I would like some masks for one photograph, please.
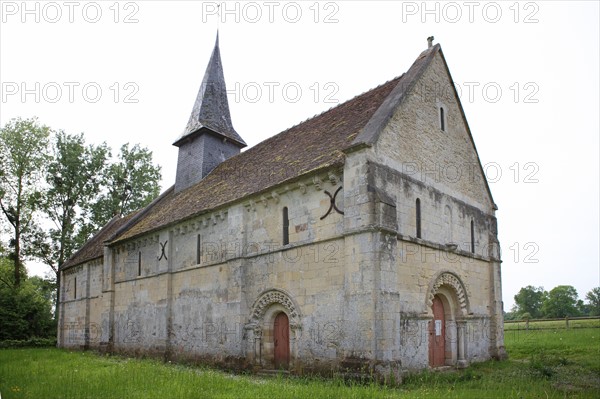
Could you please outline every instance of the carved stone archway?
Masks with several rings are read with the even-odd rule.
[[[440,273],[433,279],[428,292],[426,303],[426,309],[430,309],[432,305],[434,296],[438,293],[441,287],[444,286],[450,287],[454,291],[456,303],[460,309],[463,317],[468,315],[470,313],[469,306],[469,302],[467,292],[460,278],[455,274],[449,271],[445,271]]]
[[[273,323],[277,315],[282,312],[286,314],[289,320],[290,334],[290,368],[293,368],[297,353],[297,341],[300,335],[301,327],[301,313],[298,306],[292,298],[290,294],[285,291],[280,289],[273,288],[264,291],[260,294],[252,306],[248,323],[245,326],[247,345],[246,353],[248,360],[252,362],[256,366],[269,368],[273,366]]]
[[[425,303],[426,307],[426,313],[430,314],[433,322],[432,308],[434,297],[438,297],[443,302],[445,315],[445,325],[446,347],[445,364],[454,366],[465,367],[468,363],[466,359],[466,329],[467,317],[470,313],[469,300],[466,288],[460,278],[455,273],[448,271],[442,271],[433,278],[428,291]]]
[[[300,321],[300,315],[299,308],[286,291],[273,288],[274,289],[269,289],[262,292],[252,306],[249,323],[257,323],[263,318],[269,306],[275,304],[279,304],[285,308],[289,319],[290,319],[290,324],[295,324],[299,325]]]

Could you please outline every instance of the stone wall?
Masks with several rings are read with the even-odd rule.
[[[453,86],[439,51],[429,67],[397,110],[377,142],[374,157],[376,161],[404,174],[433,188],[452,196],[489,214],[493,213],[493,204],[486,188],[486,181],[480,166],[478,157],[458,100],[454,95]],[[443,106],[445,110],[445,131],[440,128],[440,110]]]
[[[96,261],[89,296],[79,288],[80,298],[71,304],[65,300],[65,315],[84,315],[86,306],[90,307],[88,319],[68,321],[87,326],[92,319],[98,326],[100,338],[89,341],[91,347],[107,347],[115,351],[166,354],[175,357],[207,358],[218,363],[233,361],[249,362],[260,367],[268,367],[273,353],[269,335],[272,320],[265,318],[257,321],[251,318],[253,304],[268,290],[282,291],[292,300],[299,315],[294,347],[295,357],[306,359],[302,366],[341,358],[339,350],[346,326],[354,329],[355,320],[345,321],[342,316],[345,257],[343,234],[343,190],[338,171],[331,170],[223,209],[218,210],[116,246],[106,248],[104,264]],[[81,265],[66,271],[63,298],[69,298],[68,288],[77,275],[78,284],[86,285],[88,265]],[[256,352],[248,339],[248,325],[257,322],[265,329],[260,350]],[[283,207],[289,210],[289,244],[282,245]],[[72,345],[84,345],[84,339],[71,340]]]
[[[240,152],[240,148],[236,145],[230,142],[224,142],[223,139],[216,136],[205,131],[205,133],[192,138],[180,145],[178,156],[177,171],[175,187],[175,191],[177,192],[189,187],[198,182],[215,168],[218,164]]]
[[[442,57],[439,52],[406,99],[395,112],[373,149],[365,149],[361,155],[352,154],[347,163],[354,157],[363,159],[359,162],[371,191],[376,216],[370,221],[382,231],[379,261],[381,277],[379,305],[389,317],[382,317],[383,328],[379,329],[381,358],[398,360],[404,369],[420,369],[428,366],[428,330],[432,315],[430,306],[433,295],[438,293],[447,303],[447,364],[464,364],[497,356],[503,344],[501,325],[502,310],[499,265],[499,248],[493,202],[488,191],[473,142]],[[467,302],[461,306],[458,290],[447,284],[436,285],[437,279],[449,275],[459,281]],[[420,237],[417,236],[417,198],[420,203]],[[441,107],[444,111],[443,129],[441,121]]]
[[[61,293],[61,304],[58,340],[60,346],[78,348],[86,348],[97,345],[100,341],[101,323],[101,314],[104,309],[102,301],[102,259],[95,259],[69,269],[62,274]]]

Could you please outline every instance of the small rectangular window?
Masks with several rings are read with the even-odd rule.
[[[78,278],[74,277],[74,299],[78,298],[77,297],[77,279]]]
[[[138,276],[141,276],[142,266],[142,257],[141,250],[138,254]]]
[[[289,225],[288,208],[284,206],[283,211],[283,245],[285,245],[289,244]]]

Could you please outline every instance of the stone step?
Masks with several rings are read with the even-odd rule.
[[[444,365],[446,366],[439,366],[431,368],[430,369],[431,371],[436,372],[443,372],[452,371],[456,370],[456,367],[452,366],[450,366]]]
[[[257,375],[262,376],[275,376],[282,375],[286,376],[290,374],[288,370],[262,369],[257,372]]]

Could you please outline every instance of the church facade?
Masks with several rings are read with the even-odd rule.
[[[60,312],[58,346],[68,348],[93,348],[118,353],[143,354],[257,370],[287,369],[291,372],[372,372],[384,376],[432,367],[465,366],[472,362],[504,357],[500,255],[494,204],[469,128],[440,45],[430,43],[406,73],[242,152],[246,144],[231,122],[217,38],[188,126],[174,144],[179,148],[176,183],[146,208],[124,217],[115,217],[61,267]]]

